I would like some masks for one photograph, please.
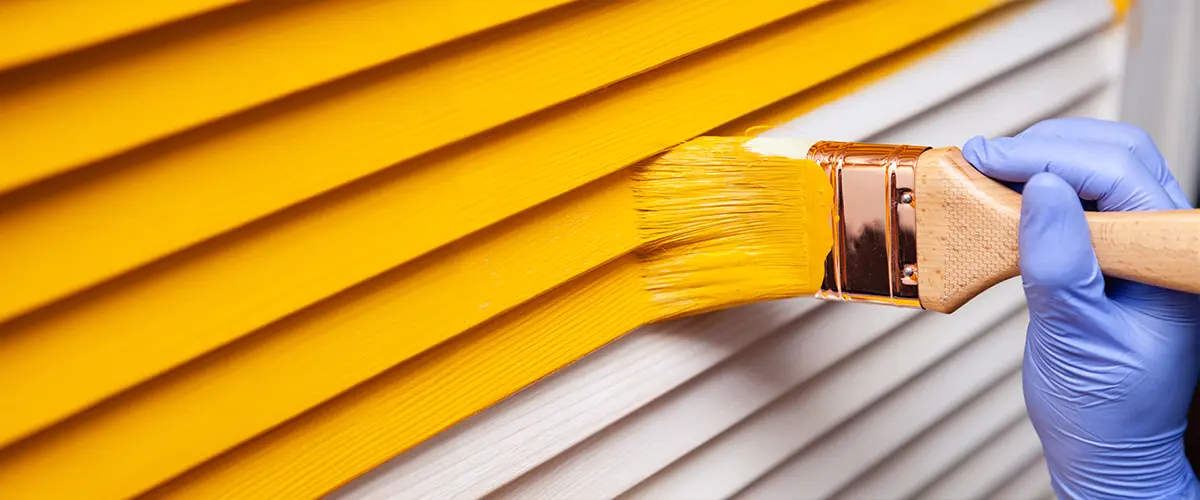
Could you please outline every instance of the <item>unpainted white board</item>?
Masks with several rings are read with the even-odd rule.
[[[1002,387],[1020,384],[1021,349],[1027,320],[1023,312],[1018,314],[999,326],[994,334],[1009,337],[1007,348],[988,351],[964,352],[933,367],[910,383],[902,387],[769,473],[738,495],[747,499],[796,498],[826,499],[918,434],[981,394],[986,400],[989,395],[1010,396],[1010,391],[991,391],[998,382]]]
[[[1050,477],[1044,457],[1038,457],[1015,477],[1010,479],[998,490],[990,494],[988,498],[992,500],[1023,500],[1043,498],[1055,495],[1050,483]]]
[[[1003,76],[973,89],[943,106],[933,109],[903,125],[879,134],[874,140],[887,143],[916,143],[934,146],[955,145],[960,146],[975,135],[991,136],[1012,134],[1036,121],[1061,112],[1092,93],[1099,92],[1119,76],[1109,62],[1108,51],[1113,50],[1115,32],[1104,32],[1087,37]],[[958,127],[945,127],[945,123],[955,123]]]
[[[971,455],[927,488],[916,495],[917,498],[933,500],[949,500],[983,498],[989,493],[998,490],[1005,480],[1013,477],[1027,465],[1042,455],[1041,444],[1030,422],[1026,419],[1022,419]]]
[[[611,498],[767,404],[797,385],[812,378],[913,317],[916,311],[859,304],[837,304],[826,307],[744,351],[730,360],[546,463],[500,490],[489,498],[522,499],[551,498]]]
[[[841,423],[904,385],[924,370],[940,362],[971,341],[983,335],[999,321],[1015,313],[1023,301],[1015,288],[1019,284],[1011,280],[992,290],[990,299],[969,304],[953,315],[923,314],[816,378],[792,390],[769,405],[662,470],[627,496],[637,498],[685,498],[697,500],[730,497],[798,451],[811,444]],[[610,497],[610,491],[549,491],[540,487],[546,483],[518,483],[522,487],[512,493],[532,492],[547,496]],[[838,331],[829,331],[826,335],[838,335]]]
[[[952,414],[886,457],[855,479],[853,483],[829,497],[838,500],[909,498],[944,474],[1003,430],[1026,418],[1019,372]]]
[[[855,141],[878,134],[889,128],[901,125],[914,115],[937,106],[987,81],[999,78],[1054,49],[1101,29],[1113,18],[1113,6],[1109,0],[1055,0],[1028,3],[1012,14],[987,23],[936,53],[852,94],[825,105],[763,134],[764,136],[797,137],[818,140],[840,140]]]

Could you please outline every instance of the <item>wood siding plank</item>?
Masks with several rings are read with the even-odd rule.
[[[744,498],[782,498],[790,496],[786,492],[798,492],[806,498],[828,498],[919,433],[929,429],[961,406],[969,404],[976,395],[990,391],[991,387],[998,384],[1008,389],[1015,388],[1018,401],[1020,397],[1020,371],[1023,351],[1019,347],[990,353],[986,359],[955,358],[931,367],[928,371],[845,423],[813,445],[802,450],[738,495]],[[995,333],[1022,338],[1027,321],[1023,310],[1015,320],[995,327],[1005,331]],[[1014,394],[1012,390],[997,391],[1005,398]],[[944,332],[951,336],[957,332]]]
[[[934,484],[918,493],[917,498],[986,498],[988,494],[1002,487],[1005,481],[1011,479],[1042,455],[1042,447],[1037,435],[1028,419],[1023,419],[998,435],[985,446],[968,457],[945,476],[938,479]]]
[[[685,490],[672,489],[669,495],[660,490],[645,497],[664,498],[725,498],[764,472],[760,462],[774,456],[770,451],[781,450],[816,438],[833,425],[897,387],[907,379],[969,341],[1006,312],[1003,306],[994,309],[986,307],[955,316],[920,315],[840,362],[806,385],[807,378],[788,379],[785,373],[778,387],[764,384],[762,393],[748,392],[738,404],[727,405],[702,389],[684,392],[681,400],[668,399],[668,405],[687,403],[702,405],[692,415],[709,415],[726,406],[730,407],[712,419],[654,420],[651,414],[621,422],[584,446],[561,455],[488,497],[496,500],[510,498],[615,497],[672,462],[687,465],[670,467],[687,478]],[[678,427],[669,434],[685,439],[666,439],[662,448],[640,449],[651,437],[662,433],[672,424]],[[579,472],[581,468],[621,475],[593,479]],[[723,378],[745,371],[744,365],[732,367],[730,375],[709,378],[718,389]],[[964,333],[953,337],[938,330],[943,326],[952,326]],[[792,341],[801,349],[807,338]],[[813,355],[819,359],[823,351],[815,349]],[[803,374],[804,364],[792,369]],[[687,440],[693,428],[699,435]],[[810,335],[828,332],[817,328]],[[727,393],[719,393],[724,398],[733,397]],[[771,376],[771,370],[760,375]]]
[[[843,500],[858,500],[870,498],[912,498],[924,487],[930,484],[964,458],[973,450],[981,446],[1004,429],[1027,417],[1023,401],[1022,389],[1018,379],[1017,384],[1004,384],[986,393],[976,400],[958,409],[955,413],[910,441],[830,497]]]
[[[83,53],[16,70],[0,81],[0,113],[9,119],[0,125],[0,161],[10,167],[0,171],[0,192],[78,167],[229,114],[423,49],[450,39],[562,4],[568,0],[507,0],[500,2],[473,0],[344,0],[335,2],[255,2],[163,30],[156,30]],[[288,131],[294,134],[304,130],[298,122]],[[446,56],[446,64],[466,62]],[[389,110],[417,113],[420,108]],[[488,81],[474,78],[459,85]]]
[[[775,0],[757,2],[748,10],[729,0],[707,0],[692,16],[669,17],[662,13],[682,9],[677,0],[582,5],[549,13],[490,34],[466,40],[336,81],[244,115],[208,125],[11,197],[0,206],[0,234],[13,243],[0,248],[0,273],[11,286],[0,291],[0,319],[31,309],[401,161],[656,66],[800,10],[803,5]],[[77,75],[0,75],[0,111],[13,129],[59,145],[42,145],[0,130],[0,177],[86,143],[70,137],[71,127],[80,127],[87,141],[110,141],[104,134],[131,134],[139,128],[138,113],[203,115],[180,125],[180,130],[391,60],[426,46],[430,35],[452,35],[540,9],[560,0],[350,1],[346,2],[258,3],[257,10],[282,10],[258,14],[208,39],[180,28],[178,39],[200,54],[169,52],[151,57],[134,50],[135,69],[95,61],[96,56],[80,57],[105,79],[96,83]],[[626,44],[642,18],[661,20],[653,36]],[[165,92],[172,104],[152,102]],[[295,59],[276,56],[291,53],[306,54]],[[477,91],[485,80],[489,91]]]
[[[147,2],[136,0],[8,0],[0,4],[0,69],[27,63],[64,53],[224,7],[241,3],[245,0],[178,0]]]

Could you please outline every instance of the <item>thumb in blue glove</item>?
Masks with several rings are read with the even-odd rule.
[[[1046,120],[1011,138],[974,138],[963,147],[965,157],[985,175],[1020,186],[1023,194],[1019,234],[1020,266],[1030,313],[1023,370],[1026,405],[1043,446],[1055,491],[1062,498],[1200,498],[1200,488],[1182,448],[1187,412],[1197,382],[1200,323],[1200,300],[1195,296],[1102,276],[1090,243],[1090,234],[1079,198],[1093,200],[1101,211],[1150,210],[1191,208],[1147,134],[1126,124],[1084,119]]]

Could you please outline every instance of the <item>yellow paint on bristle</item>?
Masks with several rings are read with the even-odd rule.
[[[674,317],[753,302],[815,294],[823,281],[825,259],[832,246],[830,211],[833,199],[831,185],[823,169],[808,159],[758,154],[745,148],[748,137],[698,137],[638,166],[634,176],[634,199],[638,212],[639,236],[645,243],[640,250],[645,281],[656,305],[664,309],[663,317]]]

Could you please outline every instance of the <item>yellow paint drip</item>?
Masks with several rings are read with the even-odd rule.
[[[677,147],[636,169],[633,192],[639,217],[639,236],[646,244],[639,253],[644,263],[644,276],[655,303],[665,309],[662,317],[672,317],[752,302],[814,294],[821,285],[825,260],[832,246],[829,218],[833,190],[823,170],[812,161],[760,154],[745,149],[746,137],[700,137]]]

